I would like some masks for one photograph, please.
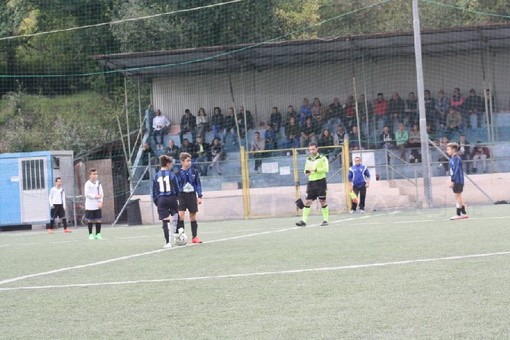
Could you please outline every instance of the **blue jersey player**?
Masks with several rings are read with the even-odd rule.
[[[456,205],[456,214],[449,219],[454,220],[464,219],[468,218],[465,208],[464,200],[462,196],[463,189],[464,185],[464,176],[461,157],[457,154],[459,147],[457,143],[448,143],[446,146],[446,151],[450,158],[449,163],[450,175],[450,179],[449,187],[452,188],[455,195]]]
[[[159,218],[163,223],[162,227],[164,232],[165,241],[166,241],[164,248],[171,248],[170,232],[168,226],[172,216],[178,212],[178,200],[177,200],[180,189],[179,183],[176,176],[171,170],[173,163],[173,159],[167,155],[162,155],[159,159],[161,168],[157,173],[153,181],[152,198],[157,207]]]

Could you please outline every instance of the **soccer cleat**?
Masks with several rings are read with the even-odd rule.
[[[96,239],[94,235],[95,234],[89,234],[89,240],[95,240]]]
[[[179,237],[184,233],[184,228],[179,228],[178,231],[178,233],[177,233]]]
[[[95,235],[95,239],[98,240],[102,240],[102,237],[100,233],[98,233]]]
[[[54,233],[53,229],[49,229],[46,231],[50,234],[53,234]]]
[[[172,246],[171,242],[167,243],[166,243],[163,248],[167,248],[167,249],[172,247]]]
[[[461,219],[467,219],[470,217],[466,214],[461,214]]]
[[[296,226],[303,227],[307,226],[305,225],[307,224],[303,221],[298,221],[300,222],[296,222]]]
[[[73,231],[69,229],[64,229],[64,233],[70,233]]]
[[[192,239],[192,243],[202,243],[202,240],[199,239],[198,236],[196,236]]]
[[[457,220],[462,219],[464,218],[460,215],[455,215],[451,217],[450,216],[450,220]]]
[[[321,226],[328,226],[328,222],[327,221],[323,221],[321,224]]]

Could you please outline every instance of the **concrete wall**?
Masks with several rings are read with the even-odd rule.
[[[389,181],[372,181],[370,188],[368,189],[366,211],[412,209],[424,207],[423,180],[418,180],[418,191],[413,184],[406,180],[391,180]],[[254,217],[272,217],[295,216],[296,212],[294,203],[296,196],[294,187],[281,187],[277,188],[251,189],[251,212]],[[243,199],[241,190],[223,190],[204,193],[203,205],[199,207],[198,220],[203,221],[243,219]],[[470,206],[491,204],[490,200],[478,189],[476,185],[495,201],[502,200],[510,200],[510,194],[501,188],[510,188],[510,173],[496,173],[494,174],[479,174],[468,177],[476,184],[474,184],[467,178],[464,193],[465,202]],[[433,207],[453,207],[455,203],[453,197],[452,189],[448,188],[449,176],[432,178]],[[345,192],[343,184],[330,184],[328,188],[328,203],[332,213],[343,213],[347,211],[345,199]],[[143,224],[152,224],[159,223],[156,208],[148,195],[133,197],[140,199],[142,218]],[[312,208],[312,214],[320,214],[319,208],[314,204]],[[306,189],[303,185],[299,190],[303,197]]]

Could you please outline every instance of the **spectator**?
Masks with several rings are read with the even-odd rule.
[[[449,139],[451,139],[452,135],[457,132],[459,131],[462,122],[462,118],[461,115],[458,110],[454,107],[450,107],[447,117],[447,121],[446,122],[447,126],[446,130],[446,134]]]
[[[401,99],[398,92],[394,92],[392,96],[389,101],[389,112],[392,123],[391,127],[395,128],[395,125],[401,122],[404,122],[405,104],[404,100]]]
[[[450,107],[456,108],[454,109],[461,114],[461,120],[459,126],[463,127],[466,126],[468,119],[465,108],[465,100],[463,96],[461,95],[460,90],[459,88],[455,88],[452,96],[450,99]]]
[[[286,148],[298,148],[300,145],[300,129],[297,123],[296,122],[296,118],[291,116],[288,123],[285,128],[286,140]],[[287,155],[290,155],[290,152],[287,152]]]
[[[233,140],[232,144],[236,144],[237,136],[235,136],[234,129],[236,126],[236,119],[234,113],[234,108],[230,107],[227,112],[227,114],[224,118],[224,129],[223,143],[226,144],[228,143],[228,137],[230,134],[233,138]]]
[[[286,115],[286,123],[287,125],[289,121],[292,116],[296,121],[296,125],[297,124],[298,118],[298,113],[297,113],[292,105],[289,105],[288,108]]]
[[[419,125],[414,124],[409,134],[408,145],[411,149],[411,152],[409,160],[410,163],[414,163],[421,162],[421,152],[420,154],[419,149],[421,146],[421,141],[420,132],[418,126]]]
[[[330,131],[335,131],[337,126],[341,124],[342,123],[343,115],[343,109],[342,105],[337,97],[335,97],[332,102],[329,106],[326,112],[326,116],[327,126]]]
[[[180,148],[181,153],[185,152],[191,155],[194,151],[194,147],[192,143],[186,138],[184,138]]]
[[[197,127],[197,133],[199,137],[200,135],[204,141],[206,133],[209,129],[209,118],[203,108],[199,108],[196,119]]]
[[[446,119],[449,109],[450,106],[448,98],[446,98],[444,90],[441,89],[438,93],[438,97],[436,101],[436,110],[439,120],[439,125],[442,130],[446,129]]]
[[[248,110],[246,110],[246,124],[244,124],[245,107],[244,106],[240,106],[238,116],[238,120],[241,116],[241,118],[243,122],[243,126],[247,127],[246,128],[246,131],[254,128],[254,122],[253,117],[250,111]]]
[[[374,112],[376,120],[376,127],[378,131],[382,130],[383,126],[387,124],[389,111],[389,104],[387,100],[384,97],[383,93],[378,93],[377,97],[374,102]]]
[[[270,116],[270,123],[273,127],[277,135],[279,135],[282,123],[282,116],[277,107],[273,107],[272,110],[272,112]]]
[[[466,99],[464,104],[465,106],[467,118],[467,127],[470,128],[475,126],[481,129],[482,125],[483,115],[485,107],[484,103],[481,97],[477,95],[475,89],[471,89],[469,95]]]
[[[173,139],[169,139],[168,144],[169,145],[165,148],[164,153],[165,154],[173,158],[174,160],[174,161],[179,159],[180,151],[179,147],[175,145],[175,143]]]
[[[213,114],[211,118],[211,123],[214,136],[214,138],[220,138],[220,132],[223,128],[224,118],[220,108],[219,107],[215,107],[213,111]]]
[[[197,125],[196,117],[191,113],[190,109],[186,109],[184,114],[181,119],[180,126],[181,130],[180,134],[180,138],[181,144],[183,144],[184,134],[189,133],[191,133],[192,139],[192,143],[195,143],[196,139],[197,129],[196,131]]]
[[[301,130],[300,143],[301,147],[305,147],[311,143],[316,143],[316,129],[314,125],[311,117],[307,117],[305,125]]]
[[[264,135],[266,150],[275,150],[279,147],[277,147],[277,142],[278,136],[276,132],[276,131],[271,123],[267,123],[269,124],[266,124],[266,129]]]
[[[410,92],[406,101],[405,110],[405,120],[409,126],[410,126],[414,125],[418,123],[418,100],[416,97],[414,92]]]
[[[396,146],[399,150],[400,152],[400,156],[401,160],[405,160],[405,156],[407,144],[409,139],[409,134],[405,127],[403,123],[399,123],[398,129],[396,133],[395,134]]]
[[[260,136],[260,132],[256,131],[254,134],[254,139],[252,143],[251,151],[261,151],[265,150],[265,142]],[[261,166],[262,165],[262,161],[263,153],[255,153],[254,156],[255,160],[255,164],[254,169],[257,172]]]
[[[350,150],[361,150],[365,149],[365,146],[366,140],[364,135],[358,132],[358,130],[357,126],[353,126],[350,133],[349,134],[349,146]]]
[[[325,110],[320,101],[318,97],[314,98],[311,111],[312,113],[312,117],[320,117],[319,119],[320,121],[324,121],[325,119]]]
[[[323,130],[321,135],[319,139],[319,146],[321,147],[320,152],[321,150],[323,154],[327,156],[331,154],[335,150],[331,147],[334,146],[334,139],[329,129],[327,129],[327,128]]]
[[[472,172],[475,173],[477,172],[479,163],[481,163],[482,167],[483,173],[486,173],[487,168],[486,164],[486,160],[490,157],[490,153],[489,149],[481,144],[481,141],[477,141],[477,143],[472,152],[472,157],[473,167]]]
[[[223,148],[220,142],[219,138],[215,138],[211,146],[211,153],[212,161],[208,169],[212,169],[215,165],[218,175],[221,175],[220,163],[223,159],[224,155]]]
[[[202,176],[207,176],[207,163],[209,160],[210,149],[210,145],[204,142],[202,137],[198,135],[197,139],[197,143],[194,145],[194,149],[192,154],[192,158],[194,162],[196,168]]]
[[[457,153],[461,158],[463,160],[463,164],[466,164],[466,173],[470,174],[470,164],[469,160],[471,159],[470,147],[469,143],[466,139],[464,134],[463,134],[459,136],[459,141],[458,143],[459,147]]]
[[[153,138],[156,148],[156,149],[161,150],[163,149],[164,138],[167,133],[167,130],[171,123],[170,122],[167,118],[167,117],[162,115],[160,109],[156,110],[156,115],[153,119]],[[160,138],[160,143],[158,143],[157,139],[158,135]]]
[[[309,103],[309,101],[307,98],[303,98],[303,103],[300,108],[298,122],[299,126],[303,127],[306,123],[307,118],[311,117],[312,115],[312,107]]]
[[[430,123],[435,125],[433,125],[434,127],[437,122],[437,117],[436,102],[435,100],[432,96],[431,98],[431,94],[430,90],[425,90],[424,93],[424,97],[426,116],[427,126],[429,122]]]
[[[334,137],[334,144],[337,145],[343,145],[344,141],[345,138],[349,139],[349,136],[344,127],[345,126],[339,125],[337,128],[336,132],[333,137]]]
[[[395,146],[395,135],[390,131],[388,126],[384,126],[381,134],[379,138],[379,141],[382,149],[393,149]]]

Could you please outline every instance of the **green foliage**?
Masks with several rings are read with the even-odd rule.
[[[72,150],[77,154],[91,149],[113,140],[119,136],[118,127],[116,119],[116,111],[111,100],[91,92],[70,96],[64,96],[48,97],[15,93],[8,94],[0,103],[0,117],[4,124],[0,124],[0,131],[4,137],[0,147],[0,152],[21,152],[43,150]]]

